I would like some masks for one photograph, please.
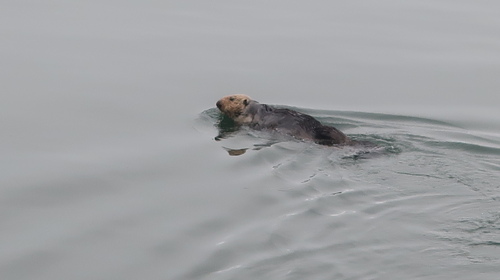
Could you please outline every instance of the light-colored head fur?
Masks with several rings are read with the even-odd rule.
[[[248,106],[256,102],[252,100],[249,96],[241,94],[234,94],[236,95],[231,95],[221,98],[216,104],[219,110],[239,124],[248,124],[252,122],[253,116],[252,114],[249,114],[248,110],[246,110]]]

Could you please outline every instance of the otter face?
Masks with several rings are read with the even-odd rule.
[[[232,119],[239,123],[245,123],[250,121],[246,115],[245,116],[245,111],[246,107],[250,104],[251,99],[249,96],[241,94],[232,95],[226,96],[219,100],[216,104],[220,111]]]

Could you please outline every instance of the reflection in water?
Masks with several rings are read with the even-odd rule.
[[[205,111],[199,117],[214,125],[218,129],[218,134],[215,138],[216,141],[226,140],[232,137],[239,136],[243,137],[251,142],[252,150],[259,150],[265,147],[269,147],[274,144],[286,141],[290,141],[312,143],[312,141],[302,140],[273,131],[263,130],[252,130],[245,126],[238,125],[230,118],[221,113],[217,110],[213,108]],[[345,159],[358,159],[369,158],[386,153],[399,153],[400,149],[395,144],[392,138],[387,139],[378,135],[348,135],[353,139],[353,144],[348,146],[342,145],[328,146],[333,149],[340,149],[351,152],[343,157]],[[223,147],[232,156],[242,155],[251,148],[246,147],[242,148],[233,148]],[[359,121],[351,121],[347,118],[343,118],[342,126],[352,128],[360,125]],[[328,119],[330,114],[334,116],[336,112],[329,113],[325,110],[321,111],[322,119]],[[308,109],[308,115],[317,113]],[[263,140],[267,142],[264,143],[255,143]],[[362,112],[360,115],[364,115]]]
[[[238,156],[244,154],[246,152],[247,148],[239,149],[235,149],[225,148],[229,155],[232,156]]]

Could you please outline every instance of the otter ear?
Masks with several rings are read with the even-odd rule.
[[[248,99],[244,99],[243,102],[243,103],[246,107],[249,103]]]

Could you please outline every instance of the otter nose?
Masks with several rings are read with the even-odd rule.
[[[217,101],[216,106],[220,109],[222,105],[223,104],[219,101]]]

